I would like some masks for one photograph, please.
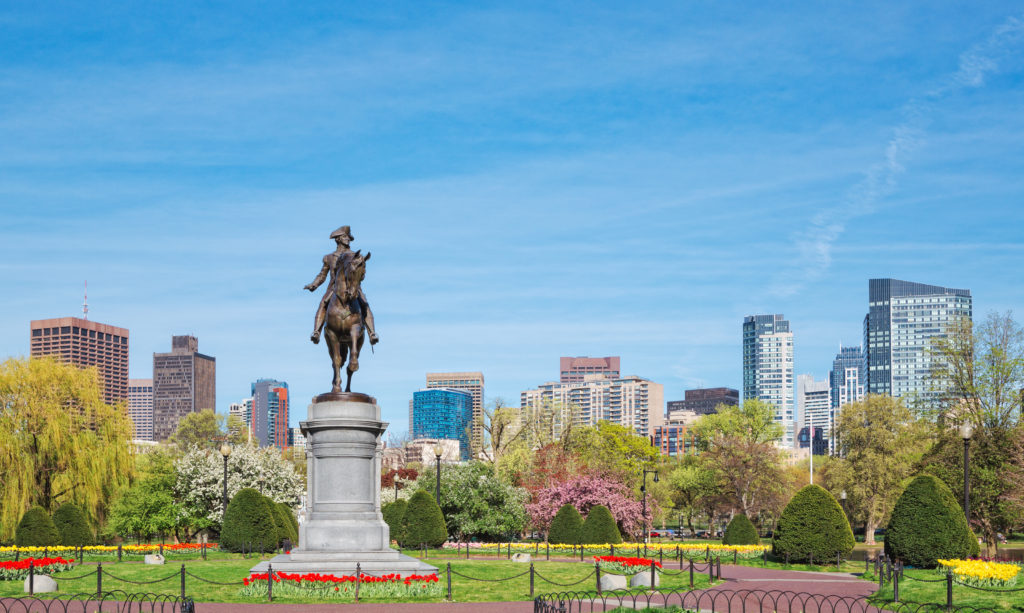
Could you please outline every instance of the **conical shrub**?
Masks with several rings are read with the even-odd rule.
[[[287,520],[286,512],[276,503],[268,497],[266,500],[269,508],[274,517],[277,528],[277,543],[282,544],[286,538],[293,543],[297,540],[297,534],[293,531],[291,523]]]
[[[756,545],[760,543],[760,539],[756,528],[745,514],[741,513],[734,516],[728,525],[723,536],[722,543],[726,545]]]
[[[551,522],[548,535],[548,542],[555,544],[576,544],[580,543],[580,535],[584,520],[576,508],[570,504],[565,504],[559,508]]]
[[[413,494],[409,501],[403,520],[403,532],[404,545],[408,547],[418,547],[422,544],[432,547],[440,547],[447,539],[447,530],[441,510],[431,495],[425,491],[421,490]]]
[[[852,531],[840,505],[830,493],[817,485],[807,485],[794,495],[780,517],[773,539],[773,553],[780,558],[788,555],[791,561],[816,561],[826,563],[835,561],[838,554],[845,559],[853,549],[855,543]]]
[[[270,510],[270,506],[259,492],[250,488],[240,489],[230,501],[226,511],[220,537],[220,548],[230,552],[255,551],[261,549],[265,552],[273,551],[276,547],[278,531],[277,523]]]
[[[19,546],[52,546],[61,544],[59,532],[48,514],[40,507],[34,507],[26,511],[16,528],[15,539],[15,544]]]
[[[580,544],[621,544],[622,539],[614,518],[608,508],[602,505],[596,505],[590,509],[580,531]]]
[[[292,540],[293,545],[298,545],[298,537],[299,527],[296,515],[293,509],[286,502],[280,502],[276,505],[280,508],[282,514],[288,522],[291,527],[291,532],[294,536]]]
[[[61,545],[68,546],[85,546],[94,544],[94,536],[80,507],[72,503],[65,503],[59,507],[53,516],[53,522],[60,536]]]
[[[936,477],[929,475],[921,475],[912,480],[896,502],[886,531],[884,548],[886,555],[902,561],[907,565],[930,568],[937,566],[937,559],[966,558],[979,552],[977,539],[968,526],[963,510],[946,484]]]
[[[403,535],[403,523],[408,504],[405,500],[399,499],[383,506],[382,511],[383,518],[389,527],[390,539],[402,544],[406,540]]]

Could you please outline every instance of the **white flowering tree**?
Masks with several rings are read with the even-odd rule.
[[[175,462],[175,496],[190,524],[198,528],[220,528],[223,516],[224,459],[217,450],[205,450],[193,448]],[[297,507],[305,490],[305,480],[296,472],[293,464],[282,456],[281,451],[273,447],[260,448],[250,445],[240,445],[232,448],[227,464],[228,471],[227,492],[229,501],[242,488],[256,489],[276,502],[284,502],[293,507]]]

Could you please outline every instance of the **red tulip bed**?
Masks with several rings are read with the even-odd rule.
[[[274,596],[290,596],[324,598],[354,599],[357,579],[354,575],[337,576],[328,574],[310,573],[306,574],[275,572],[273,590]],[[397,574],[384,575],[379,577],[361,574],[358,581],[360,599],[403,599],[413,597],[440,597],[443,593],[437,574],[425,575],[410,575],[403,577]],[[243,587],[240,593],[246,596],[266,596],[268,591],[268,573],[254,573],[243,581]]]
[[[32,562],[34,570],[34,574],[48,574],[68,570],[73,567],[74,561],[65,559],[58,557],[54,558],[49,557],[45,558],[27,558],[16,561],[6,561],[0,562],[0,580],[17,580],[22,579],[28,575],[29,563]]]
[[[663,566],[656,560],[639,557],[607,556],[594,556],[594,558],[603,572],[618,574],[625,574],[629,575],[644,571],[649,570],[652,564],[659,569]]]

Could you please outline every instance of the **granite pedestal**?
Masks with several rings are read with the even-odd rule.
[[[401,554],[390,547],[389,527],[383,520],[380,507],[381,435],[388,425],[380,420],[380,410],[372,396],[356,393],[335,393],[317,396],[308,409],[307,420],[299,423],[306,440],[307,469],[307,517],[300,525],[299,546],[290,553],[276,556],[253,567],[251,572],[266,572],[269,563],[275,571],[294,573],[354,574],[358,562],[361,572],[371,575],[398,573],[403,575],[435,573],[438,569],[417,559]]]

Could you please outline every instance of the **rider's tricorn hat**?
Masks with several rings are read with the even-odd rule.
[[[354,239],[350,231],[350,226],[345,225],[340,227],[331,233],[330,238],[333,239],[342,236],[346,236],[350,241]]]

